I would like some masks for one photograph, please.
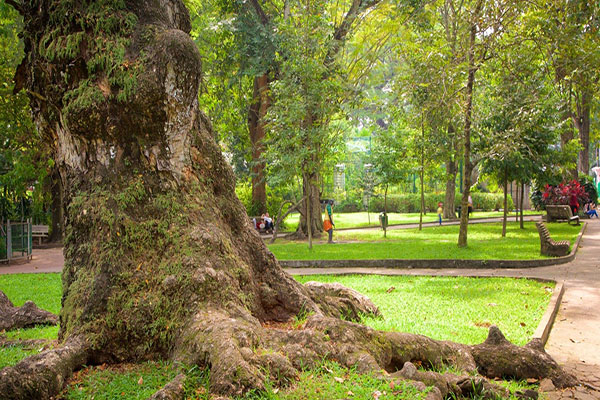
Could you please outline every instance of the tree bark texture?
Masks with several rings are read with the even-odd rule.
[[[311,227],[311,234],[315,237],[319,237],[323,231],[323,224],[320,200],[320,190],[318,184],[318,174],[315,173],[311,174],[305,174],[303,177],[303,196],[307,199],[301,203],[299,224],[296,232],[297,238],[303,238],[308,237],[308,221],[310,221]],[[307,211],[308,203],[310,203],[310,217]]]
[[[456,219],[455,208],[456,184],[457,164],[454,157],[450,157],[446,162],[446,183],[444,205],[443,210],[444,216],[443,214],[444,219]]]
[[[588,89],[583,89],[581,93],[577,96],[576,105],[576,112],[572,118],[579,135],[579,138],[582,148],[579,153],[577,167],[578,172],[584,175],[589,175],[590,171],[589,162],[590,132],[590,98],[591,96]]]
[[[249,131],[252,148],[252,204],[257,215],[265,213],[267,208],[265,169],[265,162],[263,158],[264,146],[264,139],[266,132],[264,119],[270,106],[269,89],[269,78],[267,74],[263,74],[254,78],[253,95],[253,99],[249,109],[248,122]]]
[[[388,377],[412,360],[434,368],[449,363],[466,372],[485,371],[486,376],[550,377],[559,388],[576,382],[539,348],[518,347],[504,341],[473,346],[437,341],[418,335],[378,331],[341,319],[356,320],[359,315],[377,315],[376,306],[352,292],[333,285],[302,285],[285,273],[252,227],[243,206],[235,195],[233,173],[215,142],[210,123],[198,107],[197,96],[201,67],[197,48],[189,36],[190,21],[182,0],[108,2],[107,7],[96,7],[94,2],[34,0],[26,3],[15,3],[24,17],[25,58],[20,67],[26,80],[19,83],[29,91],[36,124],[53,148],[65,185],[65,259],[59,339],[62,346],[30,357],[0,371],[0,392],[5,399],[46,399],[57,393],[74,370],[84,365],[154,359],[166,359],[210,369],[210,391],[216,394],[237,395],[252,389],[263,389],[267,379],[279,386],[296,380],[300,370],[330,359],[362,371],[374,371]],[[314,231],[321,230],[317,187],[311,200],[319,222]],[[181,378],[156,396],[169,396],[179,390]],[[290,328],[293,318],[307,321],[298,329]]]
[[[503,200],[503,216],[502,233],[502,237],[506,236],[507,221],[508,213],[507,207],[508,209],[508,177],[507,170],[508,172],[508,167],[506,166],[504,171],[503,182],[503,191],[504,195]]]

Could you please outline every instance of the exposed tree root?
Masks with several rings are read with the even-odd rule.
[[[34,302],[28,301],[21,307],[15,307],[5,294],[0,290],[0,331],[24,328],[40,324],[56,325],[58,321],[58,316],[47,311],[41,309],[36,306]]]
[[[72,375],[73,371],[87,363],[89,352],[89,347],[83,338],[73,337],[60,347],[43,352],[26,358],[13,367],[6,367],[0,371],[0,391],[3,400],[47,399],[59,392],[68,378]]]
[[[149,400],[175,400],[184,398],[184,382],[186,378],[184,374],[179,374],[170,382],[161,389],[151,396]]]

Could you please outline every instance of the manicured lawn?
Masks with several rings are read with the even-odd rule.
[[[468,246],[464,248],[457,248],[459,226],[455,225],[428,227],[420,231],[416,229],[404,229],[388,230],[386,239],[381,231],[334,231],[334,240],[339,243],[331,245],[320,242],[313,245],[313,249],[309,250],[305,242],[279,240],[275,243],[267,245],[279,260],[299,260],[374,259],[504,259],[523,260],[544,258],[540,253],[540,242],[535,223],[525,223],[525,229],[520,229],[517,223],[508,223],[506,238],[501,237],[502,223],[470,224],[468,232]],[[582,226],[569,226],[565,223],[551,223],[547,225],[554,240],[569,240],[573,245]]]
[[[466,343],[478,343],[485,340],[489,324],[497,324],[509,340],[520,345],[528,341],[547,305],[550,294],[550,285],[533,281],[498,278],[483,279],[467,278],[398,277],[356,276],[311,276],[298,278],[302,283],[309,280],[336,281],[354,288],[369,296],[380,308],[384,319],[364,319],[366,324],[377,329],[394,330],[424,334],[437,339],[445,339]],[[190,368],[162,362],[89,367],[76,374],[60,397],[67,399],[144,399],[169,382],[182,368],[187,372],[186,397],[192,399],[210,399],[208,392],[209,375],[206,371],[195,367]],[[342,399],[347,398],[370,399],[377,391],[382,393],[380,399],[419,399],[421,395],[408,386],[401,386],[391,391],[388,382],[369,375],[360,374],[331,362],[324,362],[321,366],[302,372],[299,381],[284,389],[275,389],[268,384],[266,392],[249,394],[239,399],[258,400]],[[59,274],[21,274],[17,275],[0,275],[0,287],[16,305],[21,305],[29,298],[41,307],[57,313],[60,307],[61,283]],[[0,349],[0,368],[11,365],[37,350],[25,350],[18,345]],[[56,338],[57,328],[40,327],[5,333],[9,338]],[[523,390],[524,384],[512,384],[513,390]]]
[[[422,334],[438,340],[448,340],[468,344],[475,344],[483,342],[487,336],[489,325],[497,325],[509,340],[521,346],[530,340],[548,305],[554,285],[525,279],[498,278],[432,277],[359,275],[315,275],[294,277],[302,283],[313,280],[321,282],[337,282],[361,292],[371,299],[380,309],[384,319],[367,318],[362,322],[378,330],[408,332]]]
[[[372,226],[379,227],[378,213],[370,213],[370,224],[367,212],[343,213],[334,213],[334,219],[337,229],[355,228]],[[388,221],[389,225],[419,223],[419,213],[388,213]],[[299,214],[295,213],[288,216],[285,221],[287,230],[293,231],[297,228],[299,218]],[[503,213],[494,211],[487,212],[477,212],[473,213],[471,218],[503,217]],[[430,212],[423,216],[423,222],[432,222],[437,221],[437,214]],[[524,211],[524,215],[534,215],[542,213],[535,211]],[[515,213],[508,214],[514,219]]]

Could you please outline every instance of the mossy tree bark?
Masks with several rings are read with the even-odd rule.
[[[419,335],[379,332],[342,319],[357,320],[361,314],[378,314],[376,307],[358,293],[336,285],[301,285],[284,272],[252,227],[234,191],[234,177],[215,142],[210,123],[198,109],[197,93],[200,79],[200,55],[189,35],[189,16],[181,0],[165,0],[160,2],[107,0],[96,2],[34,0],[23,2],[9,1],[24,15],[26,56],[20,68],[20,86],[28,90],[37,127],[53,147],[65,189],[65,260],[59,348],[45,351],[0,371],[0,393],[7,399],[46,399],[59,391],[74,370],[88,364],[165,358],[210,368],[211,392],[233,395],[264,386],[265,379],[284,384],[295,379],[300,369],[329,358],[362,371],[372,371],[388,377],[430,382],[429,378],[407,370],[399,377],[392,374],[413,360],[434,368],[449,363],[466,372],[485,371],[487,376],[550,377],[559,388],[574,382],[539,348],[513,346],[497,334],[483,345],[471,346],[433,340]],[[439,399],[444,390],[464,394],[455,376],[437,374],[435,378],[448,383],[435,390]],[[157,397],[182,392],[180,376]],[[299,329],[290,329],[286,322],[304,316],[307,322]]]

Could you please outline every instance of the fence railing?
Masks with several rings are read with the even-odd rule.
[[[9,262],[12,260],[25,259],[29,260],[32,255],[32,234],[31,221],[29,218],[27,221],[13,222],[9,220],[1,223],[0,226],[0,262]]]

